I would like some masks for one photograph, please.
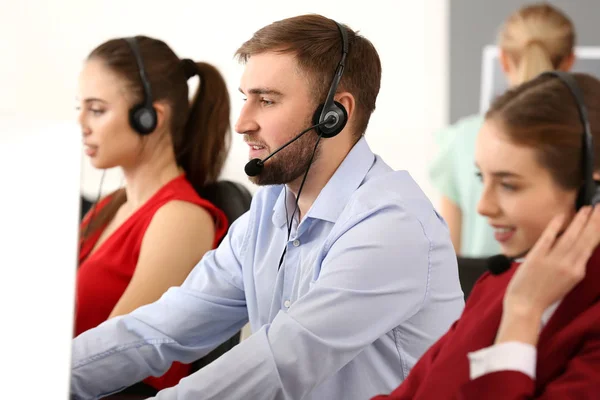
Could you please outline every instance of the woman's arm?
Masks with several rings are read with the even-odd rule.
[[[126,314],[144,305],[149,304],[159,299],[170,287],[181,285],[191,271],[207,251],[213,248],[215,229],[214,222],[208,211],[198,205],[181,201],[170,201],[157,211],[147,229],[143,238],[139,257],[134,274],[127,288],[110,314],[109,318]]]

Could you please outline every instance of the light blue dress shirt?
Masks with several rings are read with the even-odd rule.
[[[269,186],[258,191],[248,212],[233,223],[221,245],[203,258],[180,287],[170,288],[157,302],[142,307],[127,315],[111,319],[73,339],[71,391],[74,399],[94,399],[120,390],[151,375],[160,376],[174,361],[193,362],[239,331],[249,319],[253,334],[216,361],[192,375],[181,380],[178,386],[161,391],[155,398],[160,400],[237,399],[325,399],[365,400],[379,393],[388,393],[401,383],[417,360],[449,327],[460,315],[464,305],[455,256],[447,228],[427,198],[407,172],[393,170],[373,154],[363,137],[349,153],[300,223],[294,222],[283,266],[277,268],[287,237],[285,196],[289,215],[293,212],[294,196],[283,186]]]

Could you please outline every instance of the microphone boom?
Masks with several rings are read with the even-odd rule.
[[[244,169],[246,174],[251,177],[259,175],[262,171],[264,167],[264,163],[280,151],[294,142],[304,135],[306,133],[317,127],[328,124],[334,122],[335,118],[334,116],[329,116],[327,119],[306,129],[273,152],[263,159],[256,158],[251,160],[246,164]]]

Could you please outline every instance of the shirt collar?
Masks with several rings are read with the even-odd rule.
[[[286,185],[281,185],[281,190],[279,195],[275,203],[273,208],[272,221],[274,225],[280,228],[289,223],[289,219],[294,209],[295,203],[295,199],[294,195],[290,192]],[[283,205],[287,197],[287,208],[288,212],[286,217],[286,206]]]
[[[350,197],[363,181],[374,162],[375,156],[368,145],[364,137],[360,137],[362,138],[355,144],[326,185],[321,191],[305,217],[310,218],[319,219],[331,222],[335,222],[346,205]],[[286,225],[286,220],[284,204],[284,192],[288,188],[284,185],[274,206],[272,221],[276,226],[280,227]],[[291,217],[295,202],[294,197],[289,191],[287,196],[288,204],[288,217]]]

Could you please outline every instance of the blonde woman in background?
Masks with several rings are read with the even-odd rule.
[[[436,139],[440,145],[440,150],[430,168],[430,179],[442,197],[439,206],[440,212],[448,224],[456,254],[465,257],[486,257],[500,252],[500,247],[496,239],[502,235],[501,230],[496,230],[486,222],[485,218],[477,213],[476,205],[482,190],[482,185],[477,177],[474,162],[475,139],[483,123],[483,115],[478,114],[463,118],[453,125],[436,134]],[[570,70],[574,61],[575,30],[571,21],[562,11],[546,3],[525,6],[512,14],[505,22],[499,33],[498,42],[501,66],[510,86],[514,87],[533,78],[547,70]],[[511,190],[507,185],[501,190]]]

